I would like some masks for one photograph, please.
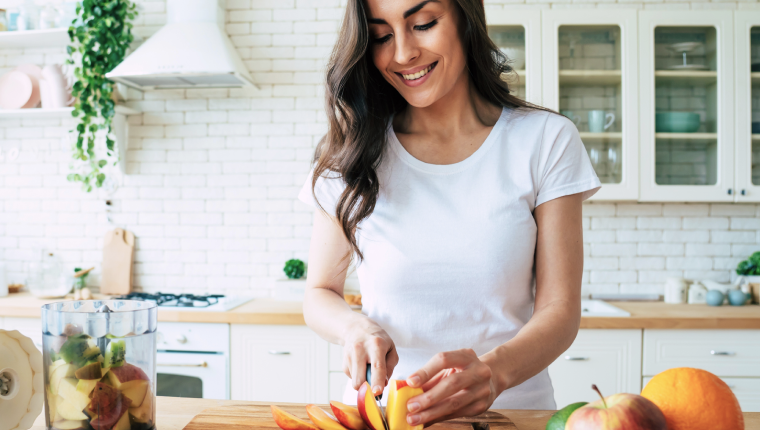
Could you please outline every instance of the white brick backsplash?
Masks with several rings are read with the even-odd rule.
[[[309,171],[314,148],[327,129],[324,111],[324,67],[335,43],[346,0],[227,0],[226,29],[257,83],[258,88],[227,89],[223,88],[137,92],[130,89],[128,105],[145,113],[129,117],[130,139],[126,159],[127,174],[112,199],[112,222],[136,233],[135,289],[195,292],[217,291],[269,296],[273,278],[283,277],[282,264],[289,258],[307,258],[314,209],[296,199]],[[583,204],[584,251],[583,294],[651,292],[662,294],[664,279],[673,275],[729,281],[737,263],[760,248],[760,204],[701,204],[597,202]],[[103,234],[113,226],[107,222],[100,193],[85,194],[67,180],[70,147],[65,135],[74,122],[69,119],[0,120],[0,146],[24,148],[15,162],[0,161],[0,258],[19,271],[44,248],[56,249],[66,265],[91,264],[99,260]],[[639,9],[653,6],[671,9],[713,7],[724,9],[756,7],[756,2],[733,2],[637,0],[486,0],[487,9],[626,7]],[[38,48],[26,50],[0,49],[0,71],[24,62],[48,64],[65,59],[64,49]],[[141,13],[136,22],[135,33],[150,38],[166,21],[165,0],[137,0]],[[605,104],[604,91],[588,95],[591,102]],[[599,47],[590,45],[584,55],[599,55]]]

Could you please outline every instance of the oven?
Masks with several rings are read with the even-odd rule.
[[[230,333],[228,324],[198,323],[181,323],[159,322],[157,332],[157,351],[156,372],[157,395],[162,396],[214,399],[230,399],[229,377],[230,360],[229,355]]]

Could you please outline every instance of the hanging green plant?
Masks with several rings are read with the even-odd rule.
[[[90,192],[95,187],[101,187],[105,179],[103,168],[111,161],[114,165],[119,161],[115,149],[115,142],[112,136],[111,124],[115,113],[115,104],[112,99],[113,83],[104,76],[122,62],[130,45],[134,39],[132,32],[132,21],[137,14],[135,3],[128,0],[83,0],[76,8],[78,19],[74,21],[68,31],[72,45],[67,47],[68,59],[67,64],[75,65],[72,95],[75,99],[72,115],[80,120],[76,126],[76,140],[72,146],[72,157],[71,172],[67,177],[68,181],[81,182],[85,191]],[[98,146],[99,142],[104,142],[105,146]]]

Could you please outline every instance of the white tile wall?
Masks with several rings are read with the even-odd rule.
[[[307,258],[312,210],[294,199],[308,172],[314,146],[325,131],[322,93],[323,67],[333,44],[346,0],[227,0],[227,30],[261,89],[149,91],[130,103],[146,113],[132,117],[125,183],[112,198],[114,205],[113,221],[136,234],[135,285],[141,290],[208,291],[269,293],[271,279],[280,276],[283,262],[290,257]],[[738,260],[759,248],[760,208],[756,205],[684,205],[588,204],[584,209],[586,267],[584,291],[660,291],[665,276],[680,275],[727,280]],[[66,133],[71,123],[56,119],[0,121],[0,260],[6,261],[13,277],[43,249],[56,250],[69,267],[97,265],[101,258],[101,237],[111,226],[106,222],[102,193],[85,194],[65,180],[69,159]],[[505,1],[487,1],[487,8],[595,8],[759,8],[758,2],[570,1]],[[0,50],[0,74],[20,63],[60,63],[66,58],[61,50],[31,49],[27,50]],[[141,0],[136,32],[148,37],[166,21],[164,1]],[[91,280],[97,286],[97,273]]]

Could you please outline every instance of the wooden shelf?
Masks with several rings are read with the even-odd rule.
[[[700,86],[714,84],[717,82],[717,71],[702,71],[662,70],[658,70],[654,73],[656,80],[655,85],[666,83],[667,84],[674,84],[680,86]]]
[[[0,110],[0,118],[6,119],[13,118],[48,118],[70,116],[73,109],[73,107],[65,107],[67,108],[49,109],[36,108],[24,109]],[[115,109],[116,112],[127,116],[140,114],[141,112],[132,108],[120,105],[117,105]]]
[[[601,86],[620,85],[621,81],[621,70],[559,70],[559,81],[560,85],[593,86]]]
[[[664,133],[658,132],[654,134],[656,139],[691,140],[717,140],[719,134],[715,133]]]
[[[601,132],[597,133],[589,132],[579,132],[580,137],[583,141],[606,140],[622,140],[622,132]]]
[[[67,46],[70,42],[68,34],[68,28],[56,28],[54,29],[19,31],[10,31],[0,32],[0,48],[5,49],[19,49],[45,47],[62,47]]]

